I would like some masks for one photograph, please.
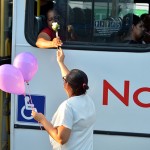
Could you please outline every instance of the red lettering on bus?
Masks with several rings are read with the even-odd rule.
[[[144,88],[140,88],[134,92],[133,97],[134,102],[139,106],[142,107],[146,108],[150,107],[150,103],[142,103],[139,99],[138,97],[140,93],[141,94],[143,92],[150,92],[150,88],[146,87],[142,87]]]
[[[109,90],[123,103],[127,106],[129,105],[129,81],[124,81],[124,96],[121,95],[110,83],[105,80],[103,82],[103,105],[108,105],[108,92]]]

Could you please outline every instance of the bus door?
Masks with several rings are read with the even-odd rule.
[[[6,64],[10,64],[11,62],[11,46],[12,32],[11,34],[12,28],[11,30],[12,24],[12,7],[13,1],[11,0],[8,1],[2,0],[0,2],[0,65]],[[10,148],[10,94],[3,92],[0,89],[0,149],[3,150],[9,150]]]

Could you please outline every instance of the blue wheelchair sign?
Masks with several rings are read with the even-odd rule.
[[[45,114],[45,96],[33,95],[29,95],[23,96],[25,95],[19,95],[18,98],[18,111],[17,120],[19,121],[28,122],[32,122],[37,123],[31,115],[31,112],[34,107],[38,113],[39,112]]]

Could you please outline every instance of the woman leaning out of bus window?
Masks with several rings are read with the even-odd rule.
[[[52,24],[53,22],[57,22],[59,21],[59,17],[55,9],[52,9],[48,10],[46,17],[47,21],[47,27],[42,30],[39,34],[36,42],[36,46],[40,48],[56,48],[60,46],[62,46],[62,42],[60,38],[58,37],[56,37],[56,33],[55,32],[52,28]]]
[[[61,48],[57,51],[57,61],[59,65],[62,75],[64,83],[64,89],[67,95],[68,95],[68,99],[61,103],[53,117],[52,121],[50,122],[47,120],[43,114],[32,111],[32,114],[35,120],[36,120],[42,124],[50,136],[50,140],[53,147],[53,150],[93,150],[93,128],[95,120],[95,107],[93,101],[86,93],[89,87],[88,86],[88,78],[86,74],[82,71],[78,69],[74,69],[70,71],[69,71],[67,67],[64,63],[64,54]]]

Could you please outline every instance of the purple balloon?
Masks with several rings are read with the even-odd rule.
[[[15,57],[13,64],[13,65],[21,71],[25,82],[29,82],[33,77],[36,73],[38,69],[38,65],[36,57],[31,53],[29,52],[23,52],[19,54]]]
[[[18,95],[23,94],[25,93],[25,89],[24,80],[22,74],[19,69],[18,69],[12,65],[6,64],[5,65],[1,65],[0,68],[0,88],[1,90],[9,93],[18,94]]]

